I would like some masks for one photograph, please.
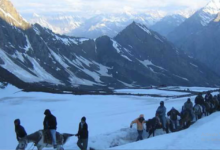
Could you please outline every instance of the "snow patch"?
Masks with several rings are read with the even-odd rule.
[[[191,65],[197,68],[198,68],[198,66],[192,63],[190,63]]]
[[[162,40],[156,35],[153,36],[158,40],[163,43],[163,40]]]
[[[60,66],[61,64],[64,68],[68,68],[70,66],[68,65],[63,61],[61,56],[57,54],[53,51],[50,49],[49,49],[51,53],[55,59],[56,60],[60,63]]]
[[[40,79],[36,76],[35,76],[29,72],[25,70],[19,66],[14,63],[3,50],[0,49],[0,54],[1,58],[4,62],[3,66],[2,64],[1,66],[16,76],[20,79],[25,82],[29,82],[31,83],[43,81]],[[8,68],[14,68],[9,70],[8,69]]]
[[[174,74],[173,75],[179,78],[184,80],[189,81],[188,79]]]
[[[147,33],[151,35],[151,33],[149,29],[144,25],[137,23],[136,23],[139,27]]]
[[[159,69],[167,71],[167,70],[159,66],[154,65],[151,61],[147,60],[142,61],[140,60],[138,61],[146,67],[149,68],[149,66],[153,66],[159,68]]]
[[[111,41],[113,42],[113,46],[116,50],[118,54],[119,53],[122,51],[119,49],[120,44],[118,44],[115,40],[111,39]]]
[[[133,61],[127,57],[128,56],[122,55],[121,56],[130,61]]]
[[[28,37],[26,36],[28,35],[25,35],[26,39],[26,42],[27,44],[24,49],[25,49],[26,53],[29,49],[32,49],[33,51],[33,49],[30,42]]]

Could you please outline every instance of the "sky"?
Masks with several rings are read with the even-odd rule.
[[[89,13],[114,13],[123,11],[138,12],[143,12],[147,10],[159,10],[167,12],[169,12],[187,9],[198,9],[206,5],[210,0],[27,0],[11,0],[13,4],[19,12],[23,15],[37,13],[37,14],[50,13],[60,13],[65,12],[80,13],[84,14]]]

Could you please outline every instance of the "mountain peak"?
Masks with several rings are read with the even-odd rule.
[[[8,0],[0,0],[0,18],[7,22],[8,23],[17,27],[24,29],[28,28],[30,26],[20,15],[14,7],[12,3]]]
[[[216,15],[220,10],[220,0],[213,0],[209,2],[203,9],[203,11],[207,13]]]
[[[130,27],[130,26],[133,27],[135,26],[139,28],[145,32],[149,34],[151,34],[151,32],[145,25],[138,23],[134,21],[129,25],[127,26]]]

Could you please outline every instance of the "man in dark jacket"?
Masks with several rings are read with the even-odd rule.
[[[160,122],[162,123],[164,131],[165,129],[166,131],[166,107],[164,106],[164,102],[162,101],[161,100],[160,105],[157,110],[156,113],[157,114],[159,114]]]
[[[79,122],[79,126],[78,133],[74,136],[78,136],[78,140],[77,144],[78,146],[81,150],[85,150],[87,149],[88,141],[88,126],[86,122],[86,118],[84,117],[82,117],[81,120],[80,124]]]
[[[211,94],[209,90],[205,96],[205,101],[207,102],[211,102],[213,98],[212,94]]]
[[[202,106],[203,110],[204,113],[205,111],[205,104],[204,99],[202,95],[202,93],[199,93],[195,99],[195,104],[197,104],[201,106]]]
[[[43,121],[44,129],[45,130],[50,130],[51,136],[52,136],[52,140],[54,148],[58,147],[57,146],[56,139],[56,132],[57,126],[56,117],[52,115],[49,109],[46,109],[44,113],[45,114],[44,123]]]
[[[178,123],[177,115],[180,116],[180,114],[178,110],[176,110],[173,106],[172,108],[167,114],[167,116],[170,116],[170,119],[173,125],[174,125],[174,129],[177,129],[177,121]]]
[[[20,125],[20,121],[21,120],[18,119],[14,120],[14,122],[16,135],[18,142],[21,138],[25,138],[23,137],[27,136],[27,134],[23,126]]]

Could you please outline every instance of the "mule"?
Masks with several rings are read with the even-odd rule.
[[[38,150],[43,150],[41,149],[46,148],[53,147],[52,142],[52,138],[48,129],[48,131],[42,130],[40,130],[28,135],[20,140],[19,139],[19,143],[16,149],[17,150],[25,150],[26,146],[27,148],[28,143],[34,143]],[[74,136],[74,134],[69,134],[67,133],[61,134],[57,132],[56,131],[57,146],[56,150],[64,150],[63,146],[67,141],[69,137]]]

